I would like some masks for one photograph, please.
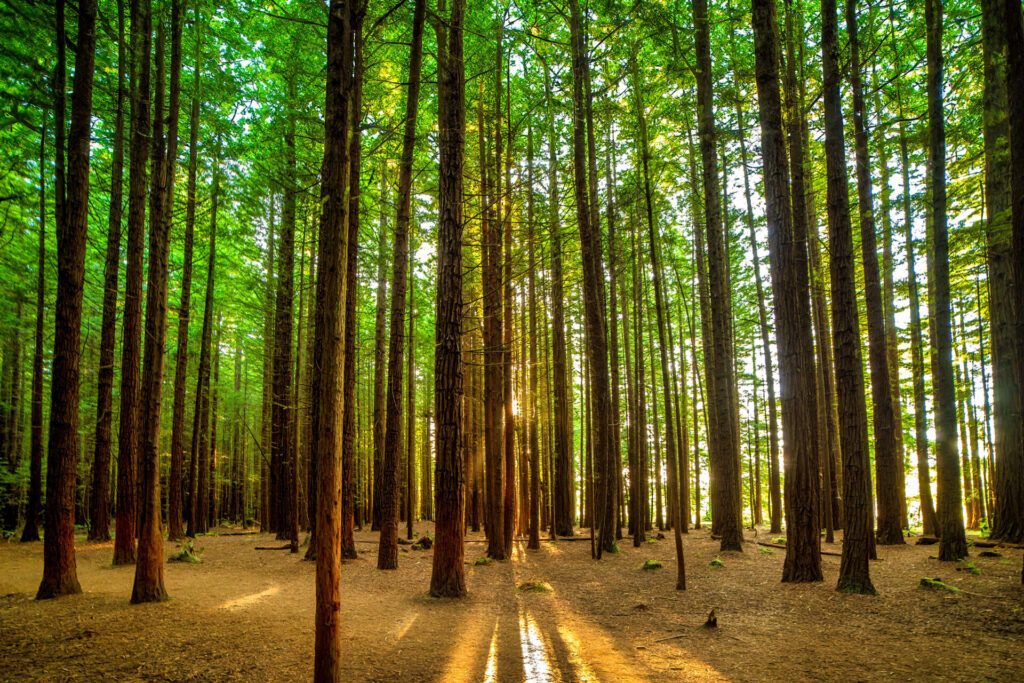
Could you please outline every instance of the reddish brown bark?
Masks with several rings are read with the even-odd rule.
[[[43,599],[82,592],[77,576],[74,537],[75,478],[78,450],[78,409],[81,324],[85,254],[88,220],[89,178],[89,156],[96,35],[96,0],[80,0],[79,5],[76,62],[67,155],[67,186],[57,234],[58,266],[54,352],[51,386],[51,404],[48,453],[43,576],[36,597]],[[64,25],[64,1],[58,0],[57,40],[63,41]]]

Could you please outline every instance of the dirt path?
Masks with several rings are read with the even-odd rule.
[[[479,534],[470,536],[466,557],[469,597],[460,601],[437,601],[426,596],[432,554],[401,548],[399,570],[376,571],[376,533],[358,532],[360,559],[346,563],[343,572],[345,681],[552,681],[797,680],[1024,680],[1024,593],[1019,584],[1020,550],[1002,550],[999,558],[971,557],[978,574],[930,559],[934,547],[879,548],[882,559],[871,566],[879,597],[843,596],[833,590],[838,558],[825,557],[825,584],[793,586],[778,583],[784,551],[747,546],[746,552],[725,554],[721,569],[708,566],[719,553],[704,531],[685,537],[690,591],[674,592],[674,557],[671,540],[648,543],[635,550],[625,538],[620,552],[595,563],[586,542],[544,542],[538,552],[516,545],[512,561],[475,565],[486,549]],[[308,679],[312,669],[313,565],[285,551],[255,551],[256,545],[280,545],[267,535],[201,537],[202,564],[168,564],[166,581],[172,600],[161,605],[129,605],[133,567],[111,568],[112,545],[79,543],[78,560],[84,595],[39,603],[32,599],[41,571],[41,545],[0,544],[0,681],[172,680],[279,681]],[[964,590],[957,595],[919,589],[921,576],[938,576]],[[712,607],[722,626],[713,632],[700,627]],[[551,589],[538,592],[518,589],[526,582],[540,582]],[[641,571],[645,559],[662,561],[662,571]]]

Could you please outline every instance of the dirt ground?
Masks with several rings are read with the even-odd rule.
[[[692,531],[685,539],[689,591],[674,591],[675,561],[671,537],[634,549],[626,538],[619,553],[592,562],[588,542],[545,542],[537,552],[518,542],[511,562],[474,565],[486,549],[477,533],[467,545],[467,599],[443,602],[427,597],[432,553],[403,547],[397,572],[376,571],[376,533],[357,532],[360,559],[345,564],[343,573],[345,681],[474,681],[863,680],[1024,681],[1024,589],[1020,586],[1021,550],[998,548],[999,558],[970,557],[979,574],[935,560],[936,546],[882,547],[871,569],[878,597],[843,595],[834,590],[839,557],[824,556],[825,583],[814,585],[783,585],[779,580],[785,551],[748,543],[744,553],[721,553],[705,531]],[[14,681],[244,680],[253,681],[308,680],[312,673],[314,565],[284,551],[255,551],[257,545],[281,545],[269,535],[225,535],[200,536],[202,564],[169,563],[166,574],[169,603],[130,606],[133,567],[111,567],[112,544],[78,543],[78,566],[83,595],[42,602],[32,600],[41,574],[42,544],[0,543],[0,679]],[[921,577],[938,577],[962,590],[957,594],[919,588]],[[711,608],[717,613],[719,629],[701,628]],[[648,558],[663,562],[661,570],[640,570]],[[526,582],[545,582],[542,592],[519,589]],[[823,549],[838,553],[841,546],[828,544]],[[709,565],[717,556],[725,566]]]

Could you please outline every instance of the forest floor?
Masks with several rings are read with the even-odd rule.
[[[343,568],[344,681],[461,681],[874,680],[1024,680],[1024,588],[1020,585],[1021,550],[1000,548],[1001,557],[982,557],[972,548],[971,566],[936,561],[937,546],[882,547],[870,570],[879,596],[842,595],[834,590],[839,557],[823,556],[825,583],[810,585],[780,584],[784,550],[746,544],[744,553],[720,553],[705,529],[685,536],[688,591],[676,592],[672,536],[635,548],[624,538],[620,552],[592,562],[589,542],[543,542],[540,551],[529,551],[518,541],[512,561],[475,565],[485,552],[481,534],[471,534],[466,555],[469,596],[460,602],[427,597],[432,553],[402,546],[398,571],[376,571],[376,533],[356,532],[361,557]],[[111,567],[112,544],[78,543],[78,569],[83,595],[42,602],[33,601],[42,568],[42,544],[0,543],[0,680],[215,680],[273,681],[310,679],[313,653],[314,565],[284,551],[255,551],[255,546],[281,546],[270,534],[228,535],[230,528],[197,539],[201,564],[169,563],[166,569],[167,603],[130,606],[133,567]],[[940,592],[919,587],[921,577],[938,577],[961,592]],[[701,627],[712,608],[718,617],[718,629]],[[641,570],[648,558],[662,562],[661,570]],[[542,591],[521,588],[527,582],[540,582]],[[823,544],[823,549],[838,554],[840,544]],[[758,541],[771,541],[762,529]]]

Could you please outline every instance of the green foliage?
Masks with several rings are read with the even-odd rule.
[[[981,569],[977,567],[975,563],[971,561],[965,560],[960,560],[960,566],[956,569],[959,571],[965,571],[973,575],[981,575]]]
[[[553,587],[548,583],[544,581],[535,580],[533,581],[527,581],[519,584],[518,589],[519,591],[523,592],[546,593],[553,592]]]
[[[709,563],[709,567],[714,568],[724,568],[725,565],[723,560],[719,557],[714,557]]]
[[[759,546],[759,550],[760,554],[765,555],[769,555],[769,556],[774,554],[774,550],[771,548],[763,546]]]
[[[650,571],[659,570],[664,566],[660,561],[652,559],[647,559],[640,568],[645,571]]]
[[[201,563],[200,556],[203,550],[195,546],[192,539],[187,539],[184,543],[179,546],[180,550],[169,558],[168,562],[176,562],[193,564],[197,564]]]
[[[485,555],[480,557],[475,560],[474,565],[477,566],[485,566],[490,565],[494,560],[490,557]]]
[[[953,593],[961,593],[960,589],[944,582],[940,577],[932,578],[922,577],[919,583],[920,587],[931,590],[948,592]]]

